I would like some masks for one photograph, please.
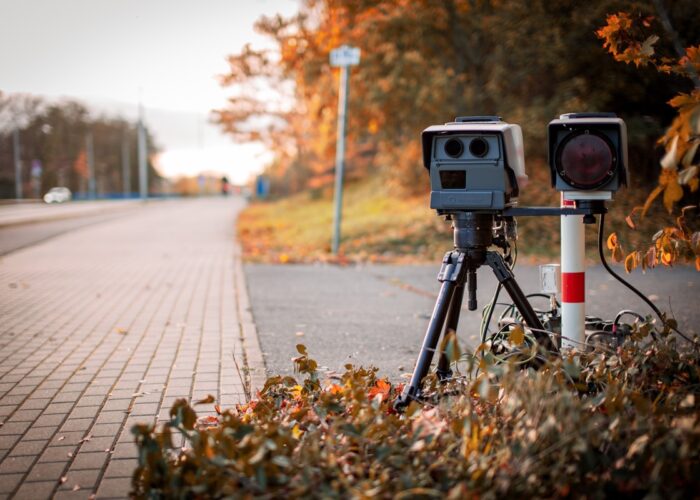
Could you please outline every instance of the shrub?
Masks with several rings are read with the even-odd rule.
[[[304,346],[298,346],[300,356],[293,361],[301,379],[277,376],[269,378],[256,399],[212,417],[199,418],[185,400],[177,401],[171,411],[171,420],[159,429],[145,425],[133,427],[141,458],[133,477],[133,494],[138,497],[265,497],[344,498],[348,497],[415,498],[449,498],[527,496],[558,497],[654,496],[667,498],[696,496],[700,475],[700,428],[698,424],[699,351],[678,349],[674,338],[664,337],[651,343],[647,326],[616,350],[601,346],[591,353],[572,353],[537,370],[519,368],[514,362],[496,364],[491,354],[462,356],[457,366],[466,374],[442,385],[431,375],[424,384],[425,403],[412,402],[402,415],[392,408],[402,386],[377,377],[376,370],[347,365],[345,373],[322,380]],[[173,432],[184,435],[187,447],[173,448]]]

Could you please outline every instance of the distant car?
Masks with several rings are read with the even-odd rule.
[[[71,192],[68,188],[62,187],[53,187],[45,194],[43,198],[46,203],[62,203],[71,200],[72,196]]]

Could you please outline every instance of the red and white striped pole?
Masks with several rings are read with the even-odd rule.
[[[585,228],[582,215],[563,215],[561,219],[561,282],[562,298],[561,321],[562,347],[580,347],[585,340]],[[575,208],[574,200],[566,200],[563,192],[561,198],[561,208]]]

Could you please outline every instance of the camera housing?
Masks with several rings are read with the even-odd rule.
[[[623,120],[612,113],[569,113],[551,121],[548,126],[548,154],[552,185],[556,190],[564,192],[565,198],[572,200],[604,200],[612,198],[612,194],[628,183],[628,162],[626,126]]]
[[[449,213],[461,211],[475,211],[495,213],[515,203],[519,192],[518,180],[526,180],[522,131],[519,125],[505,123],[498,116],[469,116],[456,118],[454,122],[428,127],[422,133],[423,164],[430,174],[431,190],[430,207],[441,213]]]

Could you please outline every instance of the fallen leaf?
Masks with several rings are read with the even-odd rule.
[[[194,402],[195,405],[206,404],[214,403],[216,400],[215,396],[214,396],[210,394],[204,398]]]
[[[523,344],[525,337],[524,330],[521,325],[517,325],[511,329],[509,335],[509,342],[515,345],[519,346]]]

